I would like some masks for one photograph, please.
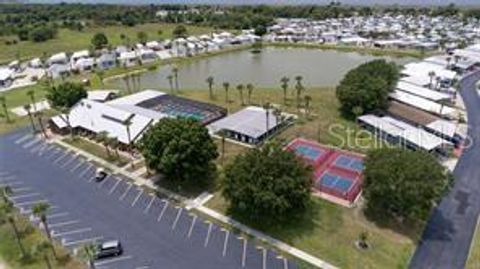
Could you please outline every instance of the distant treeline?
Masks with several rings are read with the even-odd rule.
[[[437,7],[402,7],[398,6],[382,7],[359,7],[343,5],[337,1],[323,6],[304,5],[300,6],[269,6],[265,5],[251,6],[219,6],[153,5],[138,5],[132,6],[96,4],[59,4],[53,5],[31,4],[24,5],[18,4],[0,4],[0,36],[8,36],[17,35],[19,40],[30,40],[38,42],[54,38],[59,28],[66,28],[78,31],[82,31],[85,27],[94,26],[117,25],[133,26],[149,22],[165,22],[193,24],[225,29],[245,29],[271,25],[275,18],[303,18],[320,19],[344,17],[355,15],[365,15],[380,14],[386,12],[397,14],[420,15],[435,15],[453,16],[460,15],[465,19],[472,17],[480,18],[480,8],[461,9],[452,4],[447,6]],[[160,14],[156,12],[162,11],[170,11]]]

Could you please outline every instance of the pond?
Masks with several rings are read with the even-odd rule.
[[[206,77],[213,76],[216,87],[221,87],[223,82],[228,82],[233,86],[241,83],[245,84],[251,83],[257,87],[278,87],[283,76],[289,77],[292,85],[295,76],[301,75],[305,86],[336,86],[349,70],[363,63],[374,59],[383,58],[403,64],[413,61],[413,58],[402,58],[380,57],[352,52],[340,52],[332,50],[325,50],[301,48],[280,48],[266,47],[259,53],[253,53],[248,50],[236,51],[196,60],[180,65],[178,75],[179,87],[186,89],[207,89]],[[166,77],[171,74],[172,66],[161,66],[157,70],[144,73],[141,77],[141,88],[169,89],[169,83]],[[113,86],[120,88],[126,87],[122,79],[112,80]]]

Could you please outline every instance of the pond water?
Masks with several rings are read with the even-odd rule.
[[[340,52],[332,50],[325,50],[301,48],[278,48],[268,47],[255,54],[248,50],[236,51],[196,60],[179,66],[178,79],[180,88],[189,89],[207,89],[206,77],[214,76],[214,83],[216,87],[221,87],[222,83],[228,81],[232,87],[241,83],[245,84],[251,83],[257,87],[278,87],[283,76],[289,77],[292,85],[295,76],[299,75],[303,76],[303,82],[306,87],[313,86],[336,86],[349,70],[363,63],[374,59],[383,58],[393,61],[399,64],[404,64],[414,60],[410,58],[402,58],[380,57],[352,52]],[[169,89],[170,85],[166,77],[171,74],[172,66],[161,66],[157,70],[144,73],[141,78],[141,88]],[[114,87],[125,88],[123,80],[119,79],[112,81]]]

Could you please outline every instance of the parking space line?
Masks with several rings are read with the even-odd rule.
[[[40,144],[40,145],[35,147],[31,149],[30,148],[30,153],[32,153],[32,154],[37,152],[40,153],[44,150],[49,146],[48,144],[44,143],[45,144]]]
[[[143,193],[143,189],[140,189],[139,193],[138,194],[134,200],[131,205],[131,207],[134,207],[137,202]]]
[[[243,239],[243,246],[242,261],[242,267],[245,267],[246,263],[246,257],[247,243],[247,239],[245,238],[241,238],[241,237],[239,238]]]
[[[152,196],[152,197],[149,203],[146,208],[145,207],[144,213],[147,214],[154,201],[156,197],[153,195]]]
[[[73,167],[70,171],[71,172],[73,172],[84,164],[86,164],[81,160],[79,160],[78,164]]]
[[[206,238],[205,237],[204,247],[207,247],[209,240],[209,239],[213,225],[213,223],[209,221],[204,221],[210,224],[209,225]]]
[[[107,181],[112,177],[111,174],[109,174],[98,184],[98,188],[101,188],[106,182]]]
[[[73,153],[72,157],[69,159],[59,167],[64,168],[67,166],[72,162],[77,159],[77,154],[75,153]]]
[[[26,140],[30,138],[35,137],[31,134],[27,134],[23,136],[15,141],[15,144],[20,144],[24,142]]]
[[[262,269],[267,269],[267,249],[261,246],[258,246],[257,249],[262,252]]]
[[[7,186],[11,187],[15,185],[23,185],[23,182],[21,181],[15,181],[6,183],[6,181],[5,181],[1,183],[0,186],[0,187],[4,187]]]
[[[45,147],[41,149],[37,152],[38,156],[42,156],[46,153],[53,147],[54,147],[53,145],[49,144],[45,144]]]
[[[103,239],[103,236],[97,236],[99,237],[95,237],[84,239],[79,240],[75,241],[67,242],[62,240],[62,245],[66,247],[74,245],[83,244],[89,242],[94,242]]]
[[[95,262],[95,266],[101,266],[106,265],[117,262],[126,260],[134,258],[131,256],[122,256],[120,257],[114,258],[103,261]]]
[[[49,201],[45,199],[41,199],[41,200],[30,201],[18,203],[15,204],[15,206],[20,207],[27,205],[29,205],[41,203],[46,203]]]
[[[88,164],[86,168],[79,174],[79,177],[83,177],[93,166],[92,164],[87,162]]]
[[[127,183],[128,185],[128,186],[124,192],[120,197],[119,200],[123,200],[126,196],[128,192],[129,192],[133,185],[131,183]]]
[[[157,222],[160,222],[169,204],[169,202],[165,200],[163,200],[164,202],[164,206],[162,210],[157,219]]]
[[[193,229],[197,219],[197,215],[193,215],[193,216],[190,228],[188,232],[188,233],[187,237],[190,238],[193,231]]]
[[[38,193],[37,193],[31,193],[27,194],[10,196],[9,198],[14,199],[14,200],[17,199],[32,197],[41,195]]]
[[[277,256],[276,258],[282,260],[283,264],[283,269],[288,269],[288,261],[285,257],[281,256]]]
[[[53,165],[54,164],[60,163],[58,162],[69,154],[69,151],[64,151],[64,153],[58,157],[53,161]]]
[[[171,230],[174,230],[176,226],[181,214],[183,210],[183,208],[182,207],[178,207],[178,212],[174,221],[171,228],[173,229]]]
[[[86,232],[92,231],[92,228],[80,228],[82,229],[73,230],[61,233],[54,233],[56,232],[52,231],[52,237],[60,237],[70,235]]]
[[[27,149],[31,147],[39,142],[41,142],[41,139],[35,137],[34,139],[22,145],[22,148]]]
[[[80,222],[77,220],[73,220],[71,221],[62,222],[51,224],[49,224],[49,227],[52,228],[65,226],[75,224]]]
[[[18,188],[12,188],[12,190],[14,193],[18,192],[27,191],[31,191],[32,189],[28,187],[20,187]]]
[[[116,182],[109,191],[109,195],[111,195],[115,190],[121,181],[121,179],[117,178],[116,179],[117,180]]]
[[[221,228],[223,229],[221,230],[225,232],[225,238],[223,246],[222,256],[225,257],[226,255],[228,243],[230,232],[229,230]]]
[[[66,216],[70,215],[69,214],[68,212],[62,212],[60,213],[55,213],[47,216],[48,219],[56,218]]]
[[[63,152],[60,149],[52,145],[53,150],[49,151],[45,157],[48,159],[53,159],[57,154]]]
[[[131,207],[134,207],[137,202],[143,193],[143,189],[140,189],[139,193],[138,194],[134,200],[131,205]]]

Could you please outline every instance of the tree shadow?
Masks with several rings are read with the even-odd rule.
[[[236,211],[230,207],[227,210],[227,215],[246,225],[283,241],[291,242],[295,239],[312,233],[316,226],[313,216],[321,214],[322,208],[320,207],[316,207],[311,204],[304,211],[283,216],[283,217],[274,219],[266,217],[264,218],[254,217],[244,212],[240,212]]]
[[[217,186],[217,175],[212,175],[208,178],[193,180],[180,180],[170,179],[163,177],[160,173],[148,178],[153,181],[155,185],[173,192],[183,196],[187,198],[194,198],[198,196],[204,192],[214,192]]]

